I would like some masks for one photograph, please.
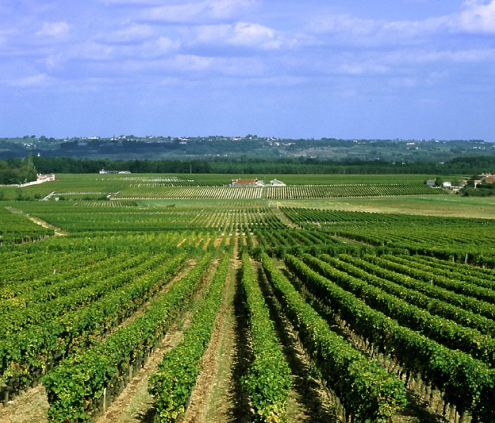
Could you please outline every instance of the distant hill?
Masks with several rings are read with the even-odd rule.
[[[187,160],[218,161],[224,159],[234,159],[241,160],[254,159],[271,160],[290,159],[302,161],[314,160],[351,161],[382,161],[398,164],[405,162],[443,162],[461,157],[485,156],[495,156],[495,145],[481,140],[379,140],[375,139],[351,140],[330,138],[314,139],[288,139],[250,135],[239,137],[213,136],[205,137],[173,137],[157,136],[137,137],[130,134],[110,138],[90,137],[63,139],[29,136],[18,138],[0,138],[0,159],[19,157],[26,157],[30,153],[35,156],[52,157],[68,157],[82,159],[141,160]]]

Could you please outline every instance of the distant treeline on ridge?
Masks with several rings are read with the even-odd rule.
[[[231,174],[436,174],[440,175],[455,174],[463,174],[470,175],[482,172],[495,172],[495,156],[477,157],[459,157],[442,163],[420,162],[399,163],[379,161],[346,160],[342,161],[307,159],[291,159],[287,158],[275,160],[249,159],[230,160],[226,159],[202,160],[125,160],[89,159],[33,157],[32,162],[39,173],[96,173],[103,169],[110,171],[129,171],[133,173],[208,173]]]

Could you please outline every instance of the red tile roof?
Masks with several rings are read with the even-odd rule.
[[[257,179],[237,179],[235,182],[235,184],[245,185],[257,183]]]

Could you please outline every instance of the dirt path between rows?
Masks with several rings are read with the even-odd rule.
[[[219,374],[225,363],[223,362],[225,358],[230,362],[232,350],[231,348],[225,351],[226,336],[230,336],[229,324],[228,320],[232,317],[230,308],[232,305],[233,288],[235,279],[235,275],[239,267],[239,261],[235,255],[232,259],[227,279],[225,283],[222,305],[217,316],[215,324],[208,347],[203,357],[201,364],[201,371],[197,379],[195,387],[191,395],[189,404],[183,422],[186,423],[204,423],[208,422],[207,417],[208,409],[214,390],[219,384]]]
[[[58,227],[54,226],[43,220],[36,217],[30,215],[19,209],[15,208],[11,206],[6,206],[5,208],[11,212],[13,213],[20,214],[32,221],[34,223],[47,229],[51,229],[54,231],[54,235],[57,236],[64,236],[69,234],[69,233]]]
[[[216,324],[207,350],[203,358],[201,370],[185,416],[184,422],[191,423],[216,423],[233,422],[246,423],[250,421],[250,412],[247,398],[242,394],[239,375],[243,373],[246,362],[245,318],[238,303],[238,276],[241,266],[241,262],[238,257],[239,237],[233,238],[234,250],[229,272],[225,285],[224,300],[217,317]]]

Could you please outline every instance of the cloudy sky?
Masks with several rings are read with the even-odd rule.
[[[256,134],[260,136],[289,137],[481,139],[495,142],[495,0],[119,0],[0,0],[0,137],[31,135],[54,137],[130,135],[162,135],[179,136]]]

